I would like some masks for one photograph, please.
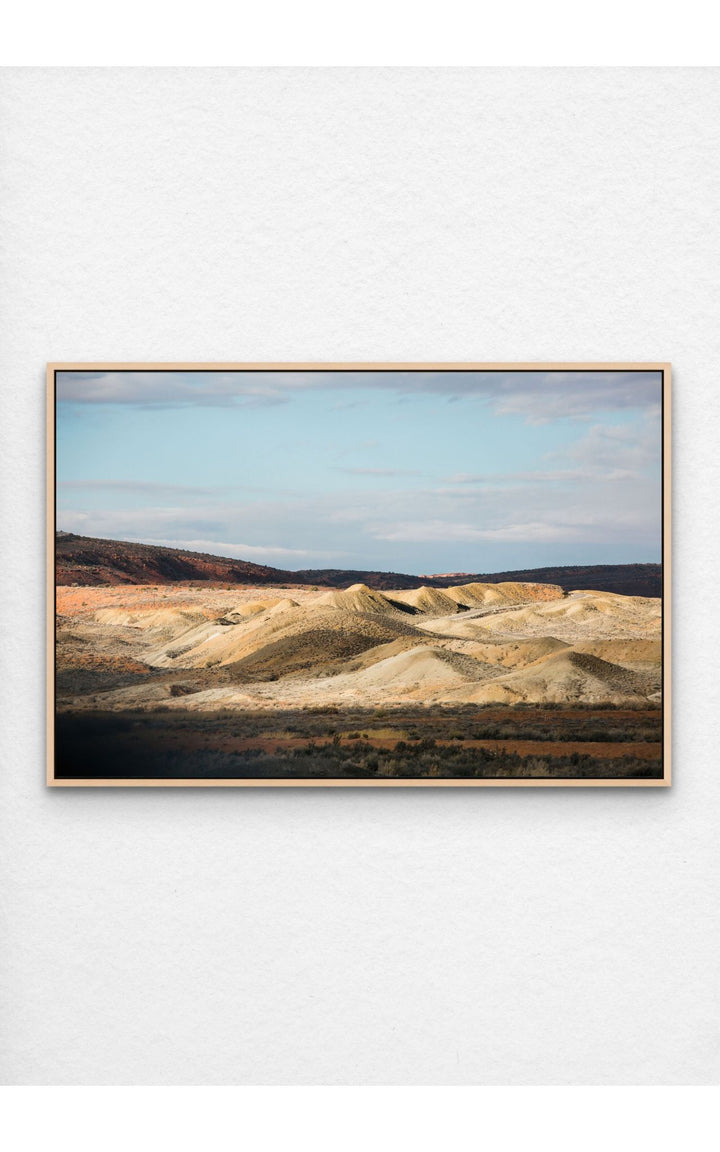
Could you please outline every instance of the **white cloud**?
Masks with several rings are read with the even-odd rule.
[[[136,542],[205,553],[239,559],[270,558],[322,558],[335,557],[339,553],[318,550],[289,548],[271,545],[263,546],[206,539],[193,539],[187,540],[144,537]]]
[[[89,404],[115,404],[173,408],[189,406],[207,407],[278,403],[286,400],[295,392],[317,385],[307,374],[282,372],[273,373],[215,371],[211,372],[177,371],[117,371],[93,372],[71,371],[57,373],[57,398],[60,403]]]
[[[490,403],[498,415],[521,415],[528,423],[540,423],[559,418],[585,419],[598,411],[624,410],[660,404],[661,373],[651,372],[577,370],[573,371],[515,371],[449,370],[346,371],[322,370],[217,371],[70,371],[58,373],[58,401],[77,404],[124,404],[163,407],[203,406],[207,407],[281,403],[303,391],[324,388],[339,393],[351,388],[388,390],[407,400],[414,394],[435,394],[453,400],[473,398]]]
[[[205,496],[227,491],[227,487],[211,486],[199,486],[147,481],[117,480],[91,480],[58,481],[58,489],[69,492],[78,491],[85,491],[114,492],[131,494],[160,496],[164,494],[175,495]]]
[[[272,544],[253,544],[234,541],[230,542],[213,537],[198,538],[191,535],[156,535],[128,527],[128,515],[122,513],[88,513],[65,510],[58,514],[58,525],[60,529],[91,537],[107,538],[180,549],[239,559],[256,559],[261,562],[268,561],[285,562],[295,559],[299,561],[310,559],[335,559],[344,555],[343,551],[311,548],[294,548]],[[146,523],[154,518],[148,516]]]
[[[467,523],[447,523],[443,521],[412,521],[392,526],[378,532],[377,538],[389,541],[412,543],[444,542],[481,542],[557,542],[583,539],[584,526],[578,525],[574,526],[540,522],[531,522],[505,525],[495,528],[481,529]]]
[[[652,467],[659,467],[661,460],[661,422],[659,409],[653,406],[638,420],[630,424],[615,425],[597,424],[590,427],[585,435],[564,451],[563,456],[568,459],[582,461],[585,469],[590,470],[608,469],[613,472],[630,473],[634,474]]]
[[[583,469],[521,471],[495,474],[458,474],[445,478],[444,483],[457,486],[478,486],[485,487],[489,484],[526,483],[575,483],[587,481],[612,481],[631,478],[633,473],[617,470],[609,471],[589,466]]]

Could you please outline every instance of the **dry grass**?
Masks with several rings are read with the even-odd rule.
[[[611,728],[602,724],[604,716],[582,710],[569,713],[529,709],[497,712],[483,723],[445,708],[393,717],[392,724],[374,712],[336,713],[262,713],[163,711],[154,712],[61,714],[58,725],[58,774],[73,776],[254,776],[303,777],[314,776],[426,776],[433,773],[443,777],[533,776],[658,777],[662,775],[659,717],[656,712],[613,712]]]

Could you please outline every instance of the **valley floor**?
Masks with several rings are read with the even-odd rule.
[[[281,778],[465,778],[647,779],[662,778],[661,727],[659,710],[546,709],[532,706],[525,708],[394,710],[390,716],[375,711],[243,712],[104,712],[60,713],[57,724],[57,774],[59,778]]]

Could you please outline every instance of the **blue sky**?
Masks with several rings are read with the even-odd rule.
[[[58,372],[57,464],[59,528],[86,535],[164,544],[242,558],[285,568],[330,567],[381,569],[420,574],[450,571],[476,572],[551,565],[658,561],[660,557],[661,375],[653,372],[255,372],[94,372]]]

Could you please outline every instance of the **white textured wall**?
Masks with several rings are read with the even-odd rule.
[[[717,1081],[720,1035],[717,994],[718,918],[718,538],[710,500],[717,488],[720,73],[710,70],[127,70],[7,70],[0,76],[2,325],[4,638],[2,791],[5,1081],[24,1083],[706,1083]],[[675,786],[670,790],[326,790],[45,790],[43,783],[44,363],[48,360],[661,360],[675,364]]]

